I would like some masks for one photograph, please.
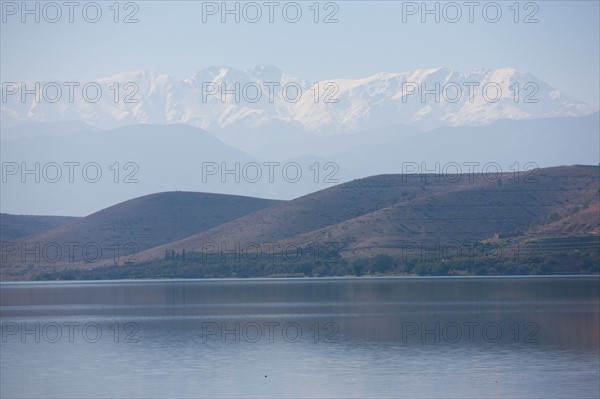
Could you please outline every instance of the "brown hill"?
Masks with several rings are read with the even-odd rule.
[[[382,175],[356,180],[289,201],[283,202],[220,195],[185,193],[165,193],[143,197],[114,206],[70,224],[36,236],[31,240],[44,243],[71,240],[79,243],[93,240],[108,248],[114,241],[124,245],[131,241],[137,245],[113,260],[114,251],[93,262],[87,262],[81,257],[70,260],[63,257],[58,262],[12,263],[13,268],[3,268],[3,278],[28,278],[45,271],[88,269],[119,264],[152,264],[158,267],[163,260],[187,261],[191,268],[197,267],[197,253],[214,253],[216,248],[226,253],[252,251],[258,247],[273,251],[289,244],[302,248],[314,248],[316,244],[333,244],[339,256],[346,259],[383,254],[397,254],[406,245],[455,245],[496,242],[509,248],[533,238],[548,248],[558,248],[557,236],[573,237],[570,248],[584,242],[587,246],[594,245],[594,240],[581,239],[581,235],[592,235],[600,231],[600,183],[599,166],[565,166],[537,170],[531,174],[523,174],[516,178],[513,172],[495,176],[473,175]],[[170,252],[178,254],[176,258],[169,257]],[[183,258],[183,252],[194,255]],[[552,240],[539,241],[546,236]]]
[[[399,248],[405,243],[446,243],[477,242],[499,237],[516,236],[543,232],[542,227],[572,214],[574,208],[593,216],[593,209],[597,209],[599,188],[598,166],[571,166],[542,169],[525,179],[516,179],[513,173],[505,173],[496,178],[479,175],[441,178],[431,175],[383,175],[357,180],[328,189],[249,215],[182,240],[164,245],[139,254],[138,258],[143,261],[161,257],[165,250],[202,252],[217,245],[228,250],[262,244],[285,246],[291,243],[300,247],[308,247],[316,243],[333,242],[341,252],[391,248]],[[590,233],[599,230],[600,218],[590,217],[586,223],[574,224],[567,230],[557,230],[565,234]]]
[[[229,195],[183,192],[168,192],[144,196],[115,205],[70,223],[25,238],[17,242],[2,243],[2,275],[20,273],[26,270],[36,272],[48,267],[53,268],[61,266],[78,268],[95,266],[103,260],[120,263],[133,259],[136,253],[201,232],[258,210],[275,205],[280,201]]]
[[[0,241],[2,242],[13,241],[31,235],[42,232],[79,219],[78,217],[58,216],[15,215],[0,212]]]

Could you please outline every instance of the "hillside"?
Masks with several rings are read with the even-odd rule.
[[[277,204],[278,201],[228,195],[182,192],[168,192],[149,195],[124,202],[95,213],[68,224],[28,237],[16,244],[26,248],[40,248],[31,254],[21,253],[20,249],[3,245],[3,264],[2,273],[22,272],[24,268],[35,270],[63,265],[69,267],[89,267],[104,259],[121,263],[132,259],[133,255],[142,251],[195,234],[261,209]],[[37,253],[39,260],[34,259]],[[19,261],[24,257],[26,262]]]
[[[27,236],[39,233],[43,231],[49,230],[64,224],[75,221],[80,218],[75,217],[59,216],[45,216],[23,215],[15,215],[3,213],[0,213],[0,241],[4,242],[16,240]]]
[[[598,233],[600,226],[598,218],[598,181],[594,181],[597,168],[547,168],[533,177],[538,182],[515,181],[509,173],[494,182],[481,181],[471,183],[452,191],[433,196],[425,196],[396,204],[318,231],[292,238],[293,241],[302,242],[322,241],[326,239],[341,243],[344,250],[359,250],[369,248],[399,248],[398,243],[419,242],[456,243],[488,240],[496,236],[501,237],[547,233],[560,234]]]
[[[238,243],[242,246],[252,243],[273,243],[340,224],[344,222],[397,204],[435,196],[458,188],[459,186],[445,181],[434,185],[420,185],[420,176],[382,175],[369,178],[356,180],[282,203],[275,207],[257,212],[182,240],[140,254],[138,258],[142,260],[149,260],[160,256],[166,248],[177,251],[188,250],[197,251],[209,243],[225,243],[225,248],[232,248]],[[309,241],[302,241],[300,245],[307,245]]]
[[[356,180],[289,201],[277,203],[227,219],[212,220],[188,234],[179,225],[187,222],[177,218],[172,205],[161,220],[161,230],[126,235],[123,231],[133,219],[104,218],[112,220],[112,237],[133,237],[141,243],[137,252],[115,267],[113,259],[106,258],[93,264],[63,263],[28,271],[34,278],[37,273],[52,271],[42,278],[192,277],[264,276],[269,275],[331,275],[387,272],[428,274],[467,273],[526,274],[532,272],[575,273],[596,271],[600,257],[600,183],[598,166],[564,166],[537,170],[528,174],[504,173],[496,176],[472,175],[382,175]],[[159,201],[149,208],[160,215],[165,204]],[[117,206],[123,214],[135,214],[121,204]],[[81,268],[92,269],[87,275],[74,271]],[[85,232],[79,231],[78,238],[86,238]]]
[[[225,248],[233,248],[236,242],[242,246],[258,242],[294,243],[304,248],[315,242],[336,242],[342,251],[374,247],[379,248],[398,247],[398,243],[427,240],[440,242],[456,240],[482,241],[496,236],[518,235],[536,232],[541,227],[533,227],[555,222],[554,218],[573,217],[573,209],[579,207],[578,212],[588,212],[587,205],[598,203],[598,167],[575,166],[543,169],[528,181],[515,181],[511,173],[503,174],[500,179],[492,181],[476,174],[471,182],[468,175],[464,175],[456,182],[430,176],[423,178],[418,175],[384,175],[361,179],[309,195],[245,217],[166,246],[176,251],[201,251],[205,243],[225,243]],[[579,229],[571,230],[567,233],[594,232],[600,221],[591,219],[592,226],[581,225]],[[159,257],[164,248],[157,248],[139,255],[141,260]]]

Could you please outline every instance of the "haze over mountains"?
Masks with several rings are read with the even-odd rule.
[[[478,127],[442,127],[425,133],[414,127],[398,126],[320,138],[297,138],[271,142],[245,151],[224,143],[207,131],[183,125],[133,125],[109,131],[83,130],[61,135],[35,135],[39,131],[60,131],[59,124],[51,124],[47,130],[40,124],[4,129],[7,134],[22,134],[25,138],[2,141],[0,153],[3,162],[1,200],[2,212],[17,214],[84,216],[116,203],[144,195],[174,190],[221,193],[279,199],[290,199],[357,178],[386,173],[411,173],[425,171],[452,173],[468,173],[469,163],[478,174],[489,166],[491,171],[523,171],[530,168],[575,164],[597,165],[600,159],[599,113],[583,117],[553,118],[534,120],[505,120]],[[75,164],[71,181],[68,163]],[[86,124],[74,124],[86,129]],[[75,128],[70,124],[66,130]]]
[[[3,212],[19,214],[84,216],[118,202],[153,193],[178,190],[223,193],[279,199],[290,199],[351,178],[350,174],[341,169],[326,168],[326,161],[317,157],[297,158],[288,162],[277,163],[278,159],[266,156],[261,160],[223,143],[206,131],[184,125],[135,125],[102,132],[84,131],[65,136],[42,136],[4,141],[0,149],[3,166],[3,181],[0,195]],[[324,178],[333,171],[337,172],[329,181]],[[318,168],[308,169],[318,161]],[[264,162],[275,162],[265,166]]]

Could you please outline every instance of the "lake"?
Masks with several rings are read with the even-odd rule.
[[[0,314],[2,333],[0,348],[0,397],[209,397],[466,398],[470,397],[571,398],[600,396],[600,279],[596,277],[514,277],[255,279],[211,280],[166,280],[0,283]]]

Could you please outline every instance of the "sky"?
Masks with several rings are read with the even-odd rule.
[[[600,34],[599,1],[573,1],[499,2],[477,1],[473,9],[473,22],[468,21],[470,8],[463,2],[427,2],[427,9],[438,7],[439,22],[435,22],[436,13],[422,15],[422,2],[384,1],[349,1],[321,2],[307,1],[274,1],[272,7],[262,0],[249,4],[245,2],[228,2],[226,7],[233,9],[238,5],[240,22],[235,22],[235,14],[225,15],[227,21],[221,22],[222,2],[184,1],[153,1],[119,2],[77,2],[73,12],[73,23],[69,22],[69,9],[61,0],[50,6],[40,2],[27,2],[27,8],[34,9],[38,3],[40,21],[36,23],[34,14],[22,15],[22,2],[1,1],[0,76],[2,82],[48,80],[89,80],[131,70],[149,69],[186,79],[205,67],[223,65],[244,69],[260,64],[272,64],[290,74],[309,80],[322,80],[334,78],[361,78],[380,72],[399,72],[422,68],[445,67],[465,73],[479,67],[490,68],[512,67],[529,72],[576,99],[599,107]],[[103,12],[96,23],[87,22],[95,19],[96,4]],[[255,18],[257,8],[262,13],[257,23],[248,21]],[[297,7],[303,13],[293,24]],[[123,23],[127,15],[138,22]],[[56,23],[49,22],[57,17],[57,8],[62,14]],[[269,8],[273,10],[273,23],[269,22]],[[327,16],[338,22],[324,23]],[[118,23],[113,22],[118,7]],[[525,23],[526,18],[538,22]],[[502,14],[496,17],[497,8]]]

